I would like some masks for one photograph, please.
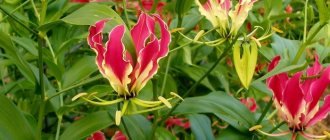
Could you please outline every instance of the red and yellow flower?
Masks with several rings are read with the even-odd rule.
[[[330,82],[330,66],[323,68],[319,61],[318,56],[316,56],[315,61],[313,66],[308,68],[305,72],[301,71],[296,73],[291,77],[286,73],[281,73],[267,79],[267,84],[269,88],[273,91],[275,105],[282,117],[288,124],[291,130],[295,132],[301,132],[302,135],[307,138],[313,138],[318,137],[302,132],[306,128],[313,125],[326,117],[330,111],[330,95],[325,96],[324,101],[322,106],[320,108],[319,101]],[[280,60],[280,56],[276,56],[273,60],[269,66],[268,71],[271,71],[278,64]],[[319,137],[325,137],[324,135]]]

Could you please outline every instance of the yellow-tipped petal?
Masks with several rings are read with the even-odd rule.
[[[73,101],[74,101],[81,97],[88,95],[87,93],[83,92],[84,93],[80,93],[73,97],[72,100]]]
[[[121,111],[116,111],[115,118],[115,123],[118,127],[120,124],[122,115]]]
[[[164,98],[165,97],[159,96],[158,99],[165,104],[168,108],[172,108],[172,106],[169,101]]]

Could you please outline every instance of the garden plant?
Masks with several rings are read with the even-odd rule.
[[[176,140],[180,139],[213,140],[299,140],[330,139],[330,65],[330,0],[0,0],[0,140]]]

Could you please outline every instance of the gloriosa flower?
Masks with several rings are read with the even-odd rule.
[[[79,98],[96,105],[109,105],[121,102],[124,102],[121,111],[116,111],[116,124],[119,125],[121,118],[124,114],[130,114],[141,113],[159,109],[163,107],[171,108],[171,105],[169,101],[175,98],[183,99],[173,92],[169,93],[174,97],[166,99],[161,96],[158,97],[159,101],[146,101],[136,98],[135,98],[148,81],[155,75],[158,69],[158,64],[159,60],[168,54],[171,36],[167,26],[161,18],[157,15],[150,16],[142,12],[137,23],[131,30],[129,35],[132,39],[134,47],[132,46],[134,50],[129,49],[129,46],[125,46],[123,42],[125,30],[125,25],[116,25],[109,33],[107,41],[104,46],[103,41],[103,36],[102,31],[105,27],[107,21],[112,19],[106,19],[97,21],[95,25],[90,26],[88,38],[88,43],[92,49],[96,52],[96,63],[102,75],[109,80],[110,84],[117,94],[118,94],[119,98],[109,101],[101,99],[94,93],[89,94],[85,93],[81,93],[75,96],[72,100]],[[134,104],[148,109],[145,110],[133,110],[133,112],[127,111],[128,106]],[[158,32],[157,27],[159,27],[160,36],[156,36]]]
[[[319,101],[323,93],[326,89],[330,81],[330,67],[323,68],[319,61],[318,57],[316,54],[314,65],[311,67],[307,68],[306,72],[299,71],[291,77],[286,73],[281,73],[267,79],[267,84],[269,88],[273,91],[274,96],[273,96],[276,107],[280,113],[283,119],[287,122],[290,129],[296,132],[300,131],[303,136],[307,138],[315,138],[315,136],[308,134],[304,133],[305,128],[313,125],[327,116],[330,110],[330,95],[327,95],[324,99],[323,105],[319,108]],[[270,71],[278,64],[280,60],[280,55],[274,58],[269,66],[268,71]]]
[[[91,47],[97,54],[96,62],[102,75],[109,80],[110,83],[114,90],[121,96],[126,98],[136,96],[139,92],[153,76],[157,72],[159,60],[168,54],[168,48],[171,38],[171,36],[167,26],[164,22],[158,15],[150,16],[146,14],[142,13],[139,18],[137,23],[130,31],[135,47],[136,60],[133,60],[131,54],[126,50],[122,41],[125,30],[125,25],[118,25],[111,30],[108,37],[108,41],[103,48],[102,37],[102,31],[107,20],[98,21],[95,25],[90,27],[90,33],[88,37],[88,42]],[[159,24],[161,36],[157,38],[155,31],[156,22]]]
[[[230,29],[230,35],[231,33],[234,37],[236,35],[240,27],[241,27],[248,15],[248,13],[252,8],[253,4],[258,0],[241,0],[236,4],[235,8],[236,9],[232,8],[232,1],[230,0],[206,0],[205,3],[201,3],[202,0],[195,0],[196,4],[199,6],[199,10],[201,13],[203,15],[211,22],[214,27],[219,27],[222,35],[227,35],[227,34]],[[230,16],[231,21],[230,23],[229,18]]]

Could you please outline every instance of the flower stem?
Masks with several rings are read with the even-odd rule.
[[[310,44],[314,38],[325,25],[327,25],[327,23],[322,23],[324,24],[319,25],[315,31],[309,36],[307,40],[303,43],[302,44],[299,49],[292,63],[295,64],[297,64],[300,58],[307,47],[309,44],[310,46]]]
[[[155,139],[155,134],[157,126],[157,121],[159,116],[158,114],[158,110],[155,110],[153,116],[154,114],[154,119],[152,120],[154,120],[152,128],[152,134],[151,132],[152,136],[151,134],[152,139]],[[153,80],[152,78],[153,88],[153,100],[158,100],[157,89],[158,80],[155,78]]]
[[[14,15],[13,15],[9,12],[0,6],[0,10],[2,11],[11,18],[18,23],[23,27],[32,33],[36,35],[38,35],[37,31],[36,31],[33,29],[32,29],[26,25]]]
[[[132,138],[130,134],[129,130],[125,122],[124,117],[121,117],[121,122],[126,132],[127,136],[129,139],[130,140],[132,140]],[[117,106],[118,110],[120,110],[121,103],[118,103]]]
[[[126,3],[128,1],[124,0],[123,3],[123,7],[125,18],[127,23],[127,27],[130,31],[131,28],[129,23],[128,12],[127,14]]]
[[[41,34],[38,39],[39,44],[38,51],[38,58],[39,76],[39,88],[41,97],[41,101],[39,111],[37,127],[37,136],[39,140],[43,139],[42,138],[41,136],[42,136],[43,123],[45,112],[45,107],[47,100],[44,98],[46,97],[45,93],[45,89],[43,77],[43,61],[42,50],[45,46],[45,40],[40,36],[43,34]]]
[[[268,111],[271,107],[273,103],[273,99],[271,97],[271,99],[266,106],[261,115],[257,121],[256,125],[260,124],[266,115]]]

